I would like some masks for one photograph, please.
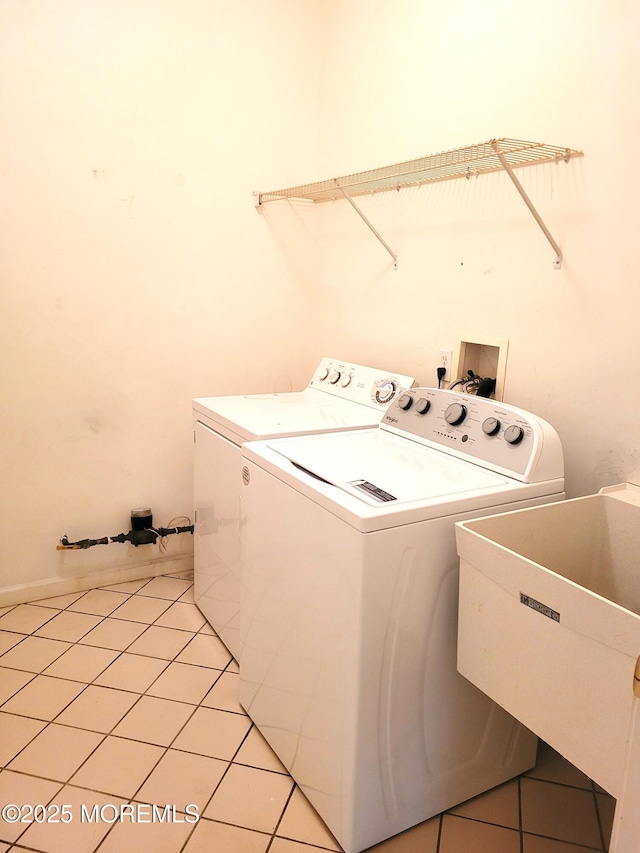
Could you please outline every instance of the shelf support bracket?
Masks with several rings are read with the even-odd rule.
[[[556,240],[553,237],[540,216],[514,172],[499,148],[499,140],[492,140],[491,144],[504,169],[529,209],[540,228],[556,253],[556,256],[553,263],[554,269],[559,270],[562,264],[562,251]]]
[[[343,196],[351,205],[368,227],[374,235],[392,257],[394,262],[393,266],[394,270],[398,270],[398,258],[397,253],[395,253],[359,207],[355,203],[352,198],[339,183],[338,179],[333,179],[337,188]]]

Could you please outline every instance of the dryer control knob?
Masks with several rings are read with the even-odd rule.
[[[444,416],[447,423],[454,426],[462,423],[467,415],[467,408],[465,405],[458,403],[453,403],[448,406]]]
[[[379,404],[386,404],[390,402],[396,394],[397,388],[396,383],[390,379],[376,382],[372,391],[372,399]]]
[[[397,405],[401,409],[406,411],[410,409],[413,403],[413,398],[408,394],[404,394],[399,397]]]
[[[334,385],[337,384],[340,378],[341,374],[339,371],[333,371],[329,377],[329,382]]]
[[[522,427],[515,425],[513,425],[506,428],[504,435],[505,440],[512,445],[517,445],[523,440],[524,436],[524,431]]]
[[[429,400],[425,398],[420,398],[415,405],[415,410],[417,414],[422,415],[426,414],[429,411],[431,404]]]
[[[484,420],[482,424],[482,429],[485,434],[489,436],[494,436],[499,432],[501,425],[500,421],[495,418],[491,417]]]
[[[342,377],[341,383],[340,381],[341,386],[346,388],[351,382],[353,377],[349,374],[347,374]]]
[[[320,382],[326,380],[329,374],[329,370],[327,368],[323,368],[319,375]]]

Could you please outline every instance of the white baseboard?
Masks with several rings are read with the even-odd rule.
[[[140,564],[109,569],[102,569],[83,576],[63,578],[55,577],[13,586],[0,589],[0,607],[4,607],[101,587],[156,576],[187,572],[193,570],[193,554],[161,558]]]

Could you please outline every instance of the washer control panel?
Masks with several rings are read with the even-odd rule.
[[[353,402],[358,402],[371,407],[383,410],[391,404],[404,390],[412,388],[415,384],[415,379],[409,376],[389,373],[378,369],[323,357],[307,387],[316,389]]]
[[[563,476],[564,469],[560,442],[556,432],[548,423],[527,412],[495,400],[435,388],[413,388],[402,392],[390,406],[382,419],[379,427],[439,449],[456,456],[527,482]],[[545,452],[544,467],[541,461],[544,448]]]

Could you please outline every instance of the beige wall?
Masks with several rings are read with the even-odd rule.
[[[560,432],[566,455],[567,492],[571,495],[591,493],[604,485],[640,477],[640,407],[634,379],[638,351],[640,191],[637,145],[640,134],[637,82],[640,77],[640,5],[632,0],[488,0],[484,3],[362,0],[333,0],[324,5],[327,14],[322,93],[322,177],[347,173],[504,136],[583,149],[584,157],[570,162],[519,170],[520,179],[565,253],[562,271],[553,270],[553,251],[505,174],[383,194],[362,201],[363,210],[399,255],[399,271],[393,271],[389,257],[346,203],[322,205],[322,337],[326,349],[346,350],[346,357],[363,360],[378,357],[432,385],[439,351],[474,333],[509,339],[505,400],[546,417]]]
[[[509,338],[505,399],[551,420],[563,438],[570,496],[639,476],[640,414],[634,380],[637,338],[640,171],[637,165],[640,8],[635,0],[439,1],[421,0],[157,0],[48,0],[33,5],[0,0],[0,73],[6,82],[0,104],[0,239],[2,386],[0,588],[124,567],[164,555],[117,545],[79,553],[55,552],[57,539],[112,535],[128,528],[129,508],[150,504],[158,524],[192,511],[190,403],[192,396],[301,388],[320,355],[329,354],[412,373],[431,385],[438,353],[469,333]],[[348,205],[252,207],[251,192],[324,178],[486,140],[498,135],[581,148],[584,159],[521,171],[520,178],[566,254],[561,272],[552,270],[553,252],[504,174],[365,198],[363,208],[400,255],[398,271]],[[190,558],[191,537],[173,537],[167,556]]]
[[[191,515],[191,398],[196,395],[281,390],[304,384],[316,358],[308,323],[312,292],[307,235],[296,220],[288,224],[293,243],[283,246],[276,231],[254,209],[252,194],[266,175],[282,183],[291,172],[312,173],[317,166],[318,7],[315,0],[237,0],[205,2],[198,0],[44,0],[35,4],[0,0],[0,75],[4,82],[0,107],[0,217],[2,452],[0,588],[182,554],[188,559],[193,547],[190,535],[168,539],[168,552],[117,544],[81,552],[55,552],[61,534],[74,539],[112,535],[128,530],[131,507],[151,506],[156,524],[167,524],[174,516]]]

